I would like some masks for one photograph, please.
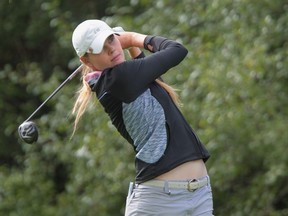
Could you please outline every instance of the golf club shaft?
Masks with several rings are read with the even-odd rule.
[[[54,91],[38,108],[23,122],[26,122],[28,121],[46,104],[58,91],[78,73],[82,67],[82,65],[81,65],[64,81],[58,88],[57,87]]]

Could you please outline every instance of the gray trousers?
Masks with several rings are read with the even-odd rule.
[[[212,192],[210,182],[205,186],[200,188],[192,192],[185,189],[159,188],[161,187],[146,186],[139,184],[134,186],[134,188],[129,190],[126,202],[126,207],[125,216],[213,216],[213,205]],[[209,179],[208,176],[204,177]]]

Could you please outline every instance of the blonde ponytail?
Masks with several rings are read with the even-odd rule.
[[[156,81],[161,87],[165,89],[167,93],[168,93],[175,104],[179,107],[183,106],[182,105],[181,101],[180,100],[179,96],[176,91],[178,91],[172,87],[159,79],[156,80]]]
[[[77,98],[72,111],[72,114],[75,115],[74,127],[73,132],[71,137],[73,137],[74,134],[77,128],[77,126],[81,118],[85,111],[91,95],[91,89],[88,84],[85,80],[85,76],[92,71],[88,66],[83,65],[82,71],[82,75],[81,80],[82,78],[82,86],[77,93]]]

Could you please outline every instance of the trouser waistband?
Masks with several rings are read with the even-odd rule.
[[[150,180],[143,183],[141,183],[141,185],[158,187],[162,188],[179,189],[186,189],[191,192],[195,191],[196,190],[209,184],[209,178],[208,176],[200,179],[182,180],[177,181],[175,180]]]

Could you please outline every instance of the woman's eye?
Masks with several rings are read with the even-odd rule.
[[[110,43],[114,41],[114,35],[112,35],[108,37],[108,42]]]

